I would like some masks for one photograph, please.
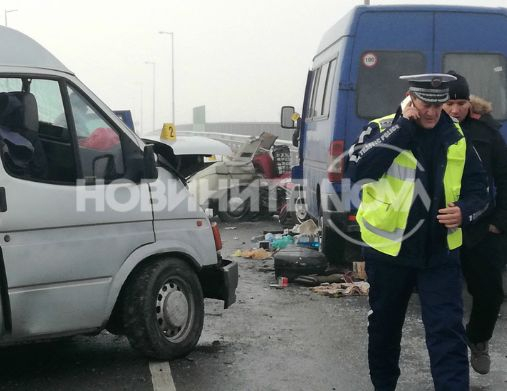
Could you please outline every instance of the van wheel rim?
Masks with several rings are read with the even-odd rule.
[[[297,219],[301,222],[307,218],[307,213],[306,208],[304,202],[301,198],[298,198],[295,203],[295,211]]]
[[[168,281],[162,286],[157,295],[156,304],[156,310],[157,322],[160,330],[165,337],[170,340],[178,338],[181,334],[185,332],[185,327],[188,322],[189,316],[189,303],[185,294],[180,286],[174,281]]]
[[[241,215],[245,212],[246,204],[244,200],[242,198],[238,197],[230,197],[228,201],[228,210],[230,215],[237,216]]]

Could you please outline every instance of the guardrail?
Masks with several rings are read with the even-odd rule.
[[[197,136],[208,137],[225,143],[235,152],[241,145],[258,136],[242,135],[228,133],[212,132],[204,131],[206,132],[192,131],[179,131],[178,134],[189,136]],[[291,158],[291,166],[299,164],[299,160],[298,149],[292,145],[292,142],[288,140],[283,140],[277,139],[275,142],[276,145],[285,145],[289,146]]]

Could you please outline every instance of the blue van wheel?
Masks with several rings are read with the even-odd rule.
[[[325,223],[324,218],[321,212],[319,210],[319,216],[318,225],[321,230],[320,245],[318,250],[325,254],[327,259],[330,264],[338,264],[344,262],[343,252],[344,248],[344,242],[343,238],[338,235],[334,230]]]

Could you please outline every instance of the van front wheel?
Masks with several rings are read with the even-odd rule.
[[[123,318],[126,335],[133,348],[152,358],[168,360],[184,356],[191,352],[199,340],[202,331],[204,315],[204,303],[202,290],[198,277],[188,264],[178,258],[165,258],[148,264],[141,268],[128,283],[124,304]]]

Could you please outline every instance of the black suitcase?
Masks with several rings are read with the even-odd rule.
[[[325,255],[317,250],[291,245],[286,248],[281,250],[274,255],[275,278],[282,276],[287,277],[291,281],[297,277],[302,275],[319,274],[323,273],[326,270],[328,263]]]

